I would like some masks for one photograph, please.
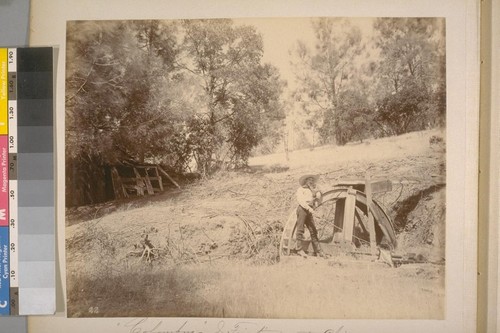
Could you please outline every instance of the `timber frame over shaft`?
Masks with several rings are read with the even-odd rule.
[[[324,193],[315,216],[316,223],[327,225],[332,229],[323,232],[324,237],[319,239],[322,246],[335,243],[343,245],[347,249],[356,248],[355,244],[361,241],[370,244],[371,253],[375,255],[378,251],[377,247],[386,247],[392,250],[397,247],[394,225],[391,219],[379,203],[372,198],[371,194],[390,191],[393,184],[388,180],[372,182],[368,176],[366,180],[343,181],[334,185],[332,189]],[[289,256],[296,247],[295,233],[296,229],[296,209],[292,209],[284,228],[280,244],[280,256]],[[358,229],[361,235],[355,235]]]
[[[132,195],[138,196],[153,195],[164,191],[164,179],[166,179],[179,189],[180,187],[176,181],[159,165],[134,165],[132,166],[115,166],[111,167],[111,178],[115,199],[121,199],[130,197]]]

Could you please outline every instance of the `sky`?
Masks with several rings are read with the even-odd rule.
[[[314,33],[312,27],[310,18],[274,18],[272,19],[255,19],[241,20],[253,25],[263,35],[264,49],[263,61],[274,65],[279,68],[283,79],[287,80],[290,87],[294,86],[294,80],[295,80],[290,62],[291,58],[289,53],[298,40],[301,40],[313,48],[314,43]],[[235,20],[235,23],[239,24],[240,20]]]
[[[233,19],[236,25],[245,24],[254,26],[263,36],[264,49],[263,62],[270,63],[279,68],[282,78],[287,80],[290,88],[296,87],[295,79],[290,62],[291,58],[289,53],[298,40],[304,42],[312,49],[315,44],[315,37],[311,22],[313,18],[305,17],[301,18],[275,18]],[[351,18],[350,20],[353,25],[357,25],[361,30],[362,34],[365,39],[371,38],[373,34],[372,26],[374,18]]]
[[[290,51],[299,39],[303,42],[312,50],[315,45],[315,37],[312,25],[313,18],[307,17],[301,18],[276,18],[232,19],[236,25],[246,24],[254,26],[258,32],[262,34],[264,47],[263,62],[270,63],[278,68],[281,74],[281,78],[287,81],[287,86],[284,97],[287,98],[291,92],[297,88],[300,83],[296,81],[291,64],[291,60]],[[294,111],[287,112],[287,126],[288,140],[293,150],[297,139],[294,127],[299,126],[303,120],[297,115],[301,114],[299,103],[295,103],[291,106]],[[364,42],[368,42],[373,36],[373,26],[374,18],[349,18],[350,23],[359,27],[361,31]],[[307,130],[304,123],[305,134],[312,142],[313,134],[312,130]]]

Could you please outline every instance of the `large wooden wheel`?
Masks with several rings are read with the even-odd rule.
[[[327,192],[323,194],[321,202],[315,211],[314,217],[320,243],[326,244],[333,243],[334,239],[341,242],[349,242],[358,247],[365,242],[369,245],[370,236],[368,224],[367,203],[366,194],[360,191],[347,188],[339,188]],[[374,220],[376,242],[379,246],[382,242],[387,246],[392,249],[396,248],[397,244],[393,223],[389,216],[377,202],[373,200],[369,208]],[[288,217],[284,227],[280,244],[280,255],[285,256],[290,255],[291,250],[295,249],[296,243],[295,231],[296,227],[296,207],[295,206]]]

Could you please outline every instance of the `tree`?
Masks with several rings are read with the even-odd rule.
[[[172,123],[172,116],[175,110],[171,107],[172,98],[167,87],[171,81],[169,75],[172,70],[172,60],[175,56],[175,43],[173,37],[173,28],[168,25],[161,25],[157,21],[139,22],[126,22],[104,21],[100,22],[76,22],[68,27],[68,51],[74,60],[68,64],[67,93],[67,140],[72,154],[99,154],[110,164],[127,159],[142,162],[158,149],[154,147],[161,137],[171,132],[165,126]]]
[[[426,100],[429,96],[424,91],[411,86],[408,86],[393,94],[385,97],[378,103],[378,112],[375,120],[380,124],[385,125],[386,134],[393,135],[400,135],[410,131],[420,129],[421,125],[420,120],[426,106]]]
[[[66,107],[66,138],[68,157],[68,177],[79,178],[80,189],[92,201],[95,197],[97,183],[102,182],[102,170],[104,166],[126,163],[161,163],[179,172],[185,172],[194,158],[203,174],[208,174],[222,165],[238,166],[246,163],[251,150],[266,137],[273,137],[276,126],[284,117],[280,97],[284,85],[276,68],[262,62],[262,39],[252,26],[235,26],[231,20],[187,20],[179,23],[151,20],[147,21],[79,21],[68,24],[67,50],[68,54]]]
[[[366,138],[370,137],[373,133],[373,117],[374,115],[368,102],[368,98],[362,89],[352,89],[342,92],[337,108],[337,112],[334,118],[337,124],[338,141],[342,144],[355,140],[361,141]]]
[[[336,18],[322,18],[311,21],[315,32],[316,42],[314,51],[309,50],[304,43],[298,42],[296,48],[293,53],[298,60],[294,63],[296,77],[302,83],[297,93],[301,95],[302,106],[305,112],[311,114],[310,120],[311,126],[318,129],[323,143],[335,141],[339,144],[345,144],[339,122],[338,107],[342,102],[343,92],[349,89],[350,81],[356,71],[356,57],[360,55],[363,49],[360,29],[350,24],[349,20]]]
[[[134,48],[130,49],[126,60],[128,65],[123,75],[123,81],[126,88],[126,103],[120,111],[120,117],[114,120],[120,123],[114,136],[115,149],[123,153],[123,157],[138,163],[144,163],[148,160],[159,158],[170,151],[168,142],[172,139],[181,127],[187,116],[184,110],[177,108],[177,99],[175,86],[178,80],[175,75],[174,61],[177,56],[176,25],[157,21],[133,21],[130,28],[134,36]]]
[[[68,23],[67,54],[68,60],[66,71],[66,182],[71,190],[67,192],[67,205],[99,202],[105,200],[104,171],[102,166],[106,164],[108,158],[113,159],[115,155],[107,152],[113,152],[113,131],[116,127],[110,115],[124,105],[125,101],[122,80],[125,64],[120,61],[122,57],[118,54],[122,48],[113,50],[113,47],[118,45],[127,40],[125,26],[118,22],[79,22]]]
[[[124,94],[124,88],[121,84],[125,65],[119,60],[119,56],[113,54],[113,46],[123,38],[124,26],[115,22],[109,22],[98,24],[91,22],[76,22],[68,26],[68,38],[67,42],[68,58],[75,59],[67,63],[66,106],[66,121],[67,125],[66,136],[67,147],[72,149],[67,152],[75,156],[81,153],[86,154],[105,152],[110,142],[110,130],[114,125],[108,121],[112,112],[111,101],[116,105],[118,110],[125,103]]]
[[[252,148],[256,146],[263,137],[269,119],[280,117],[279,100],[283,84],[280,79],[278,71],[272,66],[261,63],[263,48],[261,36],[251,26],[234,26],[232,20],[183,20],[184,36],[184,50],[187,59],[179,65],[197,78],[201,87],[200,95],[205,105],[197,114],[197,118],[192,123],[192,130],[197,133],[197,141],[193,152],[199,168],[204,174],[210,173],[222,163],[229,162],[233,164],[245,163]]]
[[[376,117],[395,132],[424,129],[431,124],[445,124],[445,108],[446,90],[444,20],[432,18],[381,18],[376,20],[374,27],[378,34],[375,42],[380,50],[380,60],[377,73],[379,80],[379,115]]]
[[[144,22],[98,21],[89,22],[79,21],[68,24],[67,50],[68,54],[66,88],[66,113],[67,183],[75,185],[74,193],[79,193],[81,198],[90,203],[104,200],[104,166],[122,163],[126,161],[142,163],[165,152],[162,142],[176,132],[171,129],[182,119],[172,106],[173,96],[167,88],[172,79],[173,69],[172,60],[176,55],[174,32],[174,26],[153,21]]]

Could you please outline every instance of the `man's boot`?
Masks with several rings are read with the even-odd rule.
[[[326,258],[326,256],[322,250],[320,245],[319,241],[315,240],[311,242],[312,244],[313,249],[316,255],[317,256],[322,258]]]
[[[307,258],[308,256],[303,249],[303,242],[301,240],[297,240],[296,252],[297,254],[298,255],[304,258]]]

